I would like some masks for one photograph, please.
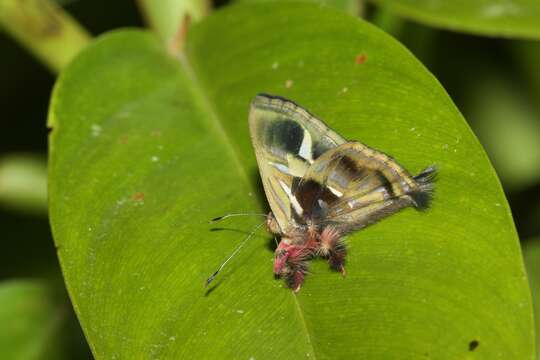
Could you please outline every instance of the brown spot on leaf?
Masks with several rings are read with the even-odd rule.
[[[358,54],[355,58],[355,63],[360,65],[366,62],[367,58],[365,54]]]
[[[145,195],[143,192],[138,192],[132,195],[132,200],[137,201],[144,201]]]
[[[477,340],[472,340],[469,344],[469,351],[471,351],[471,352],[475,350],[479,345],[479,341]]]
[[[120,144],[128,144],[129,140],[129,137],[124,135],[125,136],[121,136],[118,140]]]
[[[160,137],[162,133],[161,130],[157,129],[153,129],[155,130],[152,130],[150,135],[154,137]]]
[[[289,80],[291,79],[287,80],[286,79],[285,86],[287,88],[291,88],[293,85],[293,80]]]

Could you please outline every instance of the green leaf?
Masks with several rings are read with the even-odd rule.
[[[509,0],[505,1],[487,0],[454,0],[450,1],[440,0],[370,0],[397,14],[428,25],[451,30],[489,36],[500,36],[504,37],[540,39],[540,3],[536,0]]]
[[[250,6],[233,6],[213,14],[190,30],[185,57],[170,58],[155,36],[141,31],[121,31],[103,36],[81,54],[62,75],[55,88],[50,110],[50,213],[53,233],[72,300],[96,358],[133,357],[246,359],[353,358],[433,358],[532,359],[534,348],[530,297],[515,230],[502,189],[482,149],[449,97],[431,74],[399,43],[369,24],[341,12],[306,4],[263,4]],[[263,210],[266,206],[248,133],[247,118],[249,102],[259,91],[277,94],[296,100],[349,139],[357,139],[392,155],[414,174],[434,162],[441,168],[433,208],[422,214],[410,208],[348,238],[350,245],[346,279],[329,271],[325,261],[315,261],[303,289],[297,296],[272,277],[272,238],[261,232],[235,257],[209,290],[202,288],[206,278],[260,220],[242,217],[221,225],[229,230],[213,231],[208,219],[230,212]]]
[[[540,238],[535,238],[533,239],[528,239],[523,248],[523,253],[533,300],[533,304],[535,319],[540,319]],[[536,340],[537,358],[540,358],[540,322],[536,320]]]
[[[17,360],[58,359],[65,358],[60,345],[59,331],[67,312],[51,298],[51,292],[45,284],[37,281],[23,280],[3,281],[0,285],[0,358]]]
[[[281,4],[281,6],[288,6],[287,4],[292,2],[296,2],[303,1],[307,3],[309,2],[317,4],[324,6],[328,6],[343,10],[347,12],[352,15],[359,16],[363,14],[365,5],[363,0],[235,0],[236,3],[252,3],[256,2],[263,3],[268,3],[272,2]]]

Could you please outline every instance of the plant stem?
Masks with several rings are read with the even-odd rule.
[[[146,20],[147,24],[162,38],[171,52],[176,54],[182,51],[185,39],[187,28],[190,22],[197,22],[206,16],[210,12],[211,6],[210,0],[138,0],[140,10]]]
[[[57,73],[89,42],[90,36],[83,27],[57,4],[53,1],[45,0],[0,0],[0,26],[16,40],[26,48],[52,71]]]
[[[47,167],[45,159],[40,156],[27,154],[13,154],[0,157],[0,206],[19,210],[25,212],[44,214],[47,212]]]

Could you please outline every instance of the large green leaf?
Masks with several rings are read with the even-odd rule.
[[[487,359],[532,358],[534,347],[530,298],[514,226],[500,185],[483,151],[442,87],[405,48],[376,28],[341,12],[307,4],[234,6],[212,15],[191,29],[184,58],[170,58],[156,37],[141,31],[122,31],[102,36],[73,62],[56,84],[50,111],[50,217],[64,274],[76,311],[97,358],[225,358],[236,359],[421,358],[450,359],[472,357]],[[245,218],[223,225],[231,231],[212,231],[207,219],[232,211],[261,211],[265,207],[247,127],[248,102],[260,91],[292,98],[326,120],[337,132],[388,152],[413,173],[434,162],[441,168],[433,208],[423,214],[410,209],[349,237],[350,249],[347,279],[329,271],[324,261],[316,261],[302,291],[296,296],[272,276],[272,239],[261,232],[232,262],[209,291],[202,289],[205,278],[259,220]]]
[[[540,2],[536,0],[450,0],[371,0],[400,15],[425,24],[452,30],[484,35],[540,39]]]
[[[315,3],[322,6],[328,6],[343,10],[350,14],[358,16],[364,12],[365,3],[361,0],[301,0],[299,1],[310,2]],[[235,2],[240,3],[251,3],[258,2],[262,3],[266,2],[267,3],[271,2],[278,3],[282,6],[289,6],[286,4],[293,2],[298,2],[298,0],[234,0]]]
[[[537,321],[535,321],[537,354],[537,359],[540,358],[540,322],[537,320],[540,319],[540,238],[534,238],[527,241],[523,249],[525,263],[527,270],[530,287],[532,293],[533,301],[534,314]]]

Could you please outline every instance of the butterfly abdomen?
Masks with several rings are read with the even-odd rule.
[[[420,210],[424,210],[428,209],[430,205],[433,198],[434,183],[436,176],[437,170],[436,166],[430,166],[422,171],[421,173],[413,177],[418,186],[416,190],[411,193],[410,195],[414,202],[416,208]]]

